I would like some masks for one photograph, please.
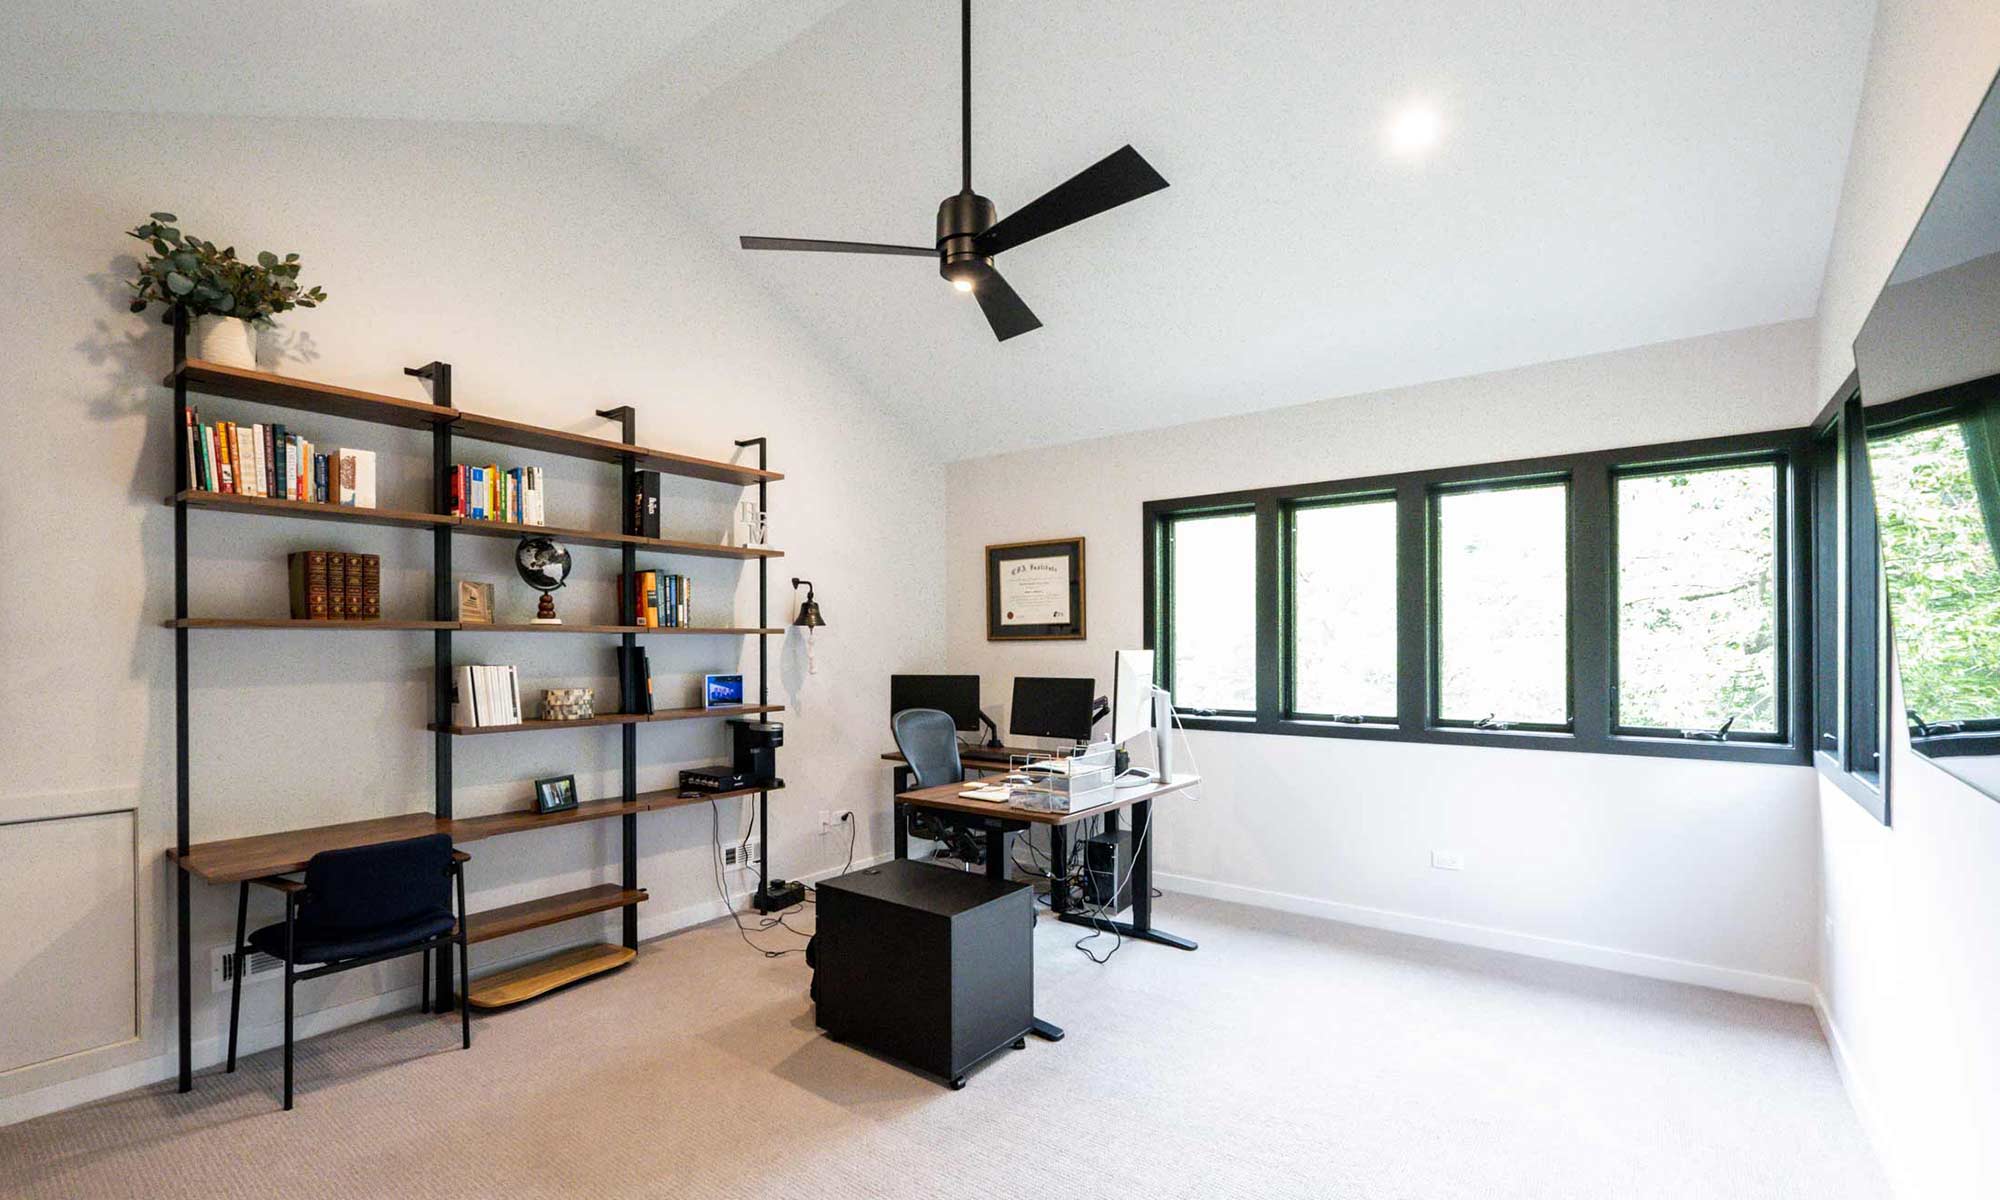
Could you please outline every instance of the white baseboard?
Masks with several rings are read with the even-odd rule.
[[[0,1096],[0,1127],[96,1101],[173,1078],[178,1072],[177,1054],[170,1052],[11,1096]],[[417,989],[404,987],[325,1008],[298,1013],[295,1034],[300,1041],[367,1020],[417,1008]],[[643,941],[726,917],[728,912],[720,897],[655,915],[641,908],[640,935]],[[281,1020],[252,1025],[247,1019],[239,1028],[239,1057],[282,1046],[283,1029]],[[226,1060],[226,1031],[194,1041],[191,1052],[196,1072],[211,1068]],[[487,962],[474,974],[483,975],[547,953],[545,949]],[[852,870],[875,865],[891,857],[885,853],[854,861]],[[813,882],[841,873],[842,867],[833,867],[800,877]],[[731,897],[748,906],[749,889],[737,894],[733,879]]]
[[[1340,922],[1646,977],[1801,1004],[1811,1004],[1816,988],[1808,981],[1459,922],[1195,878],[1161,873],[1154,876],[1157,886],[1193,895],[1332,920]]]
[[[1814,987],[1811,1002],[1846,1093],[1861,1125],[1890,1183],[1892,1196],[1913,1197],[1921,1194],[1903,1178],[1883,1114],[1864,1080],[1822,992]]]

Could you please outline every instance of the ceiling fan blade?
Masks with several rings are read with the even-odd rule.
[[[997,339],[1002,341],[1039,328],[1043,325],[1020,297],[993,267],[985,266],[976,276],[973,292]]]
[[[914,247],[874,243],[743,236],[739,240],[743,249],[758,250],[810,251],[915,256],[936,259],[939,253],[935,247]]]
[[[990,256],[1169,186],[1166,180],[1128,144],[990,227],[975,239],[975,247],[981,255]]]

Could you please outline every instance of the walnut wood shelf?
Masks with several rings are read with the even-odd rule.
[[[461,415],[451,407],[351,389],[330,384],[189,359],[164,380],[167,387],[184,381],[189,391],[349,419],[426,430],[438,424],[455,422]]]
[[[190,845],[185,855],[170,849],[167,854],[186,872],[212,882],[233,882],[302,869],[314,853],[446,832],[447,823],[428,813],[377,818]]]
[[[515,732],[538,731],[594,726],[638,724],[742,716],[785,711],[782,705],[742,705],[730,707],[663,709],[649,715],[620,713],[602,714],[589,718],[566,720],[531,720],[515,724],[495,726],[440,725],[433,723],[426,727],[434,732],[443,732],[455,735],[480,735]]]
[[[573,528],[531,525],[482,519],[461,519],[453,523],[454,532],[502,538],[545,537],[564,543],[596,546],[615,549],[630,546],[637,550],[679,555],[752,560],[782,557],[782,551],[768,548],[726,546],[678,539],[653,538],[621,533]]]
[[[458,437],[617,464],[627,455],[635,457],[638,467],[690,478],[743,485],[780,480],[783,474],[744,465],[695,457],[531,425],[483,415],[460,413],[451,432]]]
[[[551,633],[663,635],[706,635],[727,636],[782,635],[785,631],[780,628],[725,627],[659,627],[636,625],[594,624],[562,624],[461,622],[457,627],[460,631],[471,633],[486,632],[509,633]]]
[[[467,919],[466,941],[477,943],[594,914],[610,911],[647,900],[650,894],[644,889],[626,889],[617,885],[603,884],[471,914]]]
[[[167,856],[187,872],[212,882],[232,882],[301,870],[315,852],[440,833],[449,834],[458,845],[497,836],[680,807],[710,801],[754,795],[760,790],[783,790],[783,782],[768,788],[684,795],[676,788],[640,793],[630,805],[620,800],[595,800],[553,813],[518,810],[467,818],[440,819],[427,812],[341,823],[192,845],[185,856],[170,849]]]
[[[230,630],[337,630],[341,631],[454,630],[460,626],[456,621],[412,620],[396,620],[256,618],[186,618],[165,620],[163,624],[170,628]]]
[[[184,503],[191,507],[220,511],[391,526],[428,528],[458,524],[458,518],[452,515],[356,507],[279,498],[255,497],[196,489],[190,489],[166,498],[166,505]]]
[[[566,950],[547,958],[487,976],[470,984],[467,991],[467,1002],[474,1007],[484,1009],[500,1008],[525,1001],[553,990],[623,966],[636,957],[636,952],[626,947],[600,943]]]

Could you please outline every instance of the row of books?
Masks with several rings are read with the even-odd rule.
[[[324,620],[380,620],[380,555],[318,550],[293,552],[287,556],[290,585],[291,616],[295,619]]]
[[[664,537],[661,527],[661,472],[651,470],[639,470],[634,472],[634,483],[626,520],[625,533],[652,538]]]
[[[636,648],[628,653],[623,647],[617,647],[616,654],[623,711],[629,713],[643,713],[650,716],[656,712],[653,679],[649,659],[644,648]]]
[[[454,464],[450,484],[451,514],[464,519],[497,521],[539,526],[545,524],[543,468],[537,467],[501,468],[494,464],[480,465]]]
[[[631,580],[634,600],[632,612],[635,624],[651,628],[682,628],[692,626],[691,598],[692,582],[688,576],[645,570],[632,573]],[[619,607],[623,610],[625,579],[620,578]]]
[[[517,667],[510,665],[462,665],[454,668],[452,695],[452,722],[456,725],[471,727],[517,725],[523,723]]]
[[[190,487],[225,494],[298,500],[366,508],[376,508],[375,458],[374,451],[339,449],[321,451],[312,441],[280,424],[201,423],[197,409],[188,408],[185,438]]]

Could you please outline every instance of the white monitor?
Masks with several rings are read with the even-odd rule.
[[[1155,653],[1150,650],[1117,650],[1115,654],[1112,702],[1112,741],[1120,745],[1152,730]]]

